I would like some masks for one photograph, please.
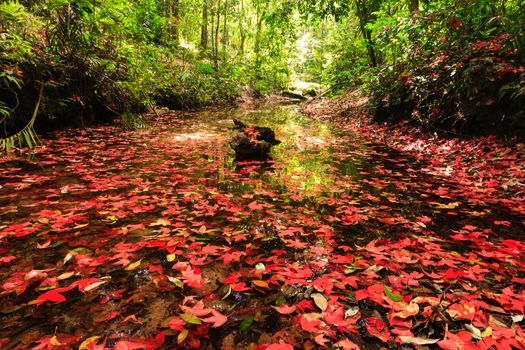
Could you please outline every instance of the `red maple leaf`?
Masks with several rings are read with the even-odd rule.
[[[440,341],[437,343],[439,347],[445,350],[479,350],[478,346],[471,342],[472,334],[466,331],[460,331],[457,335],[447,331],[445,334],[445,339]]]
[[[215,328],[219,327],[226,323],[228,319],[228,317],[215,310],[211,310],[213,316],[206,318],[201,319],[201,321],[208,323],[213,323],[212,327]]]
[[[283,314],[285,315],[290,314],[296,311],[297,307],[296,305],[290,306],[286,304],[283,305],[279,307],[275,306],[272,306],[272,308],[276,310],[278,313]]]

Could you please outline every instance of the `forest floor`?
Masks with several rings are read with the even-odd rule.
[[[246,109],[163,114],[149,130],[125,131],[116,125],[56,132],[48,136],[37,149],[0,158],[0,346],[4,349],[247,349],[251,350],[425,348],[460,349],[524,349],[525,265],[525,144],[502,144],[489,137],[459,140],[424,134],[407,125],[371,125],[365,99],[355,91],[336,101],[318,100],[302,107],[305,116],[294,106],[251,107]],[[275,148],[272,161],[235,163],[228,146],[233,116],[249,124],[272,126],[283,143]]]

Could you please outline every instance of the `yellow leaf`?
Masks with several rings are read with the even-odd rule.
[[[436,205],[436,209],[452,209],[457,208],[460,204],[460,202],[454,202],[447,204],[437,203],[433,203]]]
[[[96,288],[105,283],[107,283],[104,281],[98,281],[100,282],[96,282],[89,285],[84,289],[84,292],[88,292]]]
[[[267,282],[260,280],[252,280],[252,283],[256,286],[264,288],[268,288],[269,286]]]
[[[54,346],[58,346],[62,345],[56,336],[53,336],[50,340],[50,344]]]
[[[490,326],[488,327],[481,333],[481,337],[484,338],[492,335],[493,333],[493,331],[491,327]]]
[[[168,280],[172,283],[176,285],[177,287],[182,288],[184,287],[184,283],[181,280],[171,276],[167,276]]]
[[[325,297],[322,294],[318,293],[315,293],[311,294],[311,296],[314,301],[315,304],[323,311],[325,311],[327,307],[327,301]]]
[[[56,278],[59,280],[64,280],[69,278],[75,274],[75,272],[67,272],[63,273]]]
[[[88,223],[84,224],[81,224],[74,226],[74,229],[79,229],[85,227],[89,225]]]
[[[152,227],[155,226],[168,226],[172,223],[169,220],[161,218],[158,219],[158,220],[148,225]]]
[[[89,338],[88,338],[81,343],[78,349],[81,350],[83,350],[88,349],[89,345],[94,344],[102,337],[98,336],[94,336]]]
[[[166,256],[166,260],[169,262],[171,262],[175,260],[176,256],[175,254],[170,254]]]
[[[135,262],[128,265],[125,269],[126,271],[130,271],[136,269],[141,263],[142,260],[142,259]]]
[[[188,335],[189,331],[187,329],[183,329],[185,330],[181,331],[177,337],[177,342],[178,344],[182,344],[184,342]]]

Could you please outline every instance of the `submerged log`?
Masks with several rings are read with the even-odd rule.
[[[235,152],[236,160],[261,160],[268,159],[272,147],[281,143],[282,142],[275,138],[275,133],[271,128],[256,126],[249,127],[240,121],[235,119],[234,120],[234,130],[238,130],[238,133],[230,140],[230,145]]]

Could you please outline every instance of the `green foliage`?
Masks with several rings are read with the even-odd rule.
[[[367,27],[375,34],[375,47],[382,65],[367,74],[368,87],[374,104],[378,107],[377,117],[393,119],[408,118],[430,128],[460,131],[473,130],[519,129],[525,127],[525,117],[521,111],[525,103],[522,91],[522,82],[524,78],[523,12],[519,3],[512,1],[500,5],[484,0],[466,2],[438,1],[427,2],[417,13],[410,13],[406,7],[400,7],[391,2],[384,2],[380,11],[376,13],[377,19]]]
[[[130,1],[110,0],[105,2],[57,0],[35,1],[29,9],[15,1],[3,2],[0,6],[0,121],[2,125],[1,139],[3,148],[35,144],[32,135],[33,125],[40,130],[71,125],[78,126],[88,123],[106,121],[117,115],[122,115],[123,124],[134,127],[144,124],[138,115],[148,106],[157,102],[179,106],[199,106],[215,103],[232,102],[238,92],[242,72],[237,65],[225,62],[219,67],[214,67],[207,62],[202,62],[192,50],[176,49],[165,43],[173,41],[166,34],[166,20],[164,11],[155,0],[140,0]],[[38,96],[38,88],[42,83],[44,90],[38,119],[31,121],[31,128],[26,128]],[[13,135],[26,135],[17,142],[12,142]],[[137,120],[131,121],[133,114]]]
[[[34,128],[41,129],[108,121],[119,115],[126,125],[133,125],[130,115],[138,116],[153,104],[177,108],[193,107],[233,102],[243,86],[249,85],[260,92],[271,93],[289,88],[292,83],[316,82],[327,86],[332,93],[338,93],[353,85],[364,83],[378,107],[399,106],[402,114],[426,125],[454,126],[469,124],[472,115],[484,116],[483,104],[492,99],[490,106],[521,106],[524,94],[522,68],[525,61],[525,13],[522,0],[499,2],[484,0],[457,1],[447,0],[404,1],[354,0],[310,0],[295,2],[280,0],[187,0],[134,0],[128,1],[56,0],[18,1],[10,0],[0,4],[0,121],[3,139],[21,132],[31,118],[41,84],[45,87]],[[500,37],[503,45],[492,51],[477,46]]]

